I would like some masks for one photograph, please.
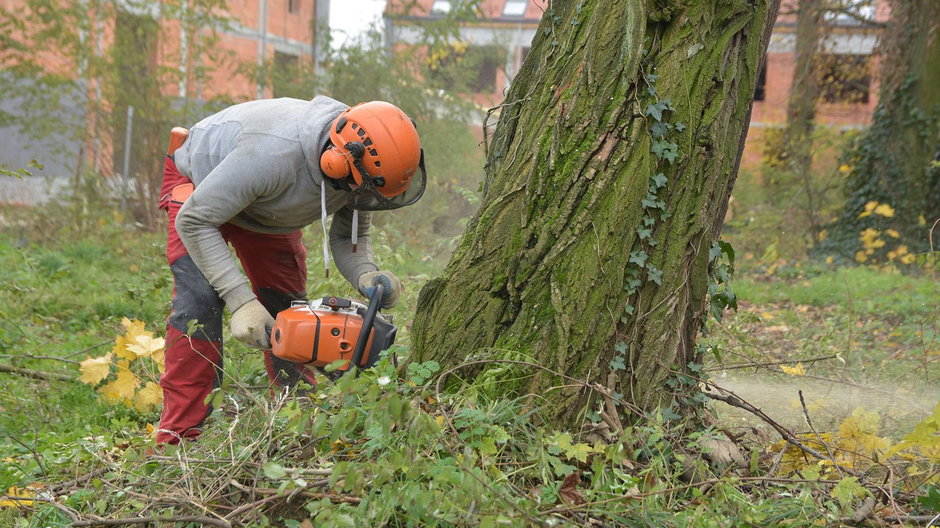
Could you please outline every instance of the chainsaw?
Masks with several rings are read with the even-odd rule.
[[[376,363],[381,352],[389,348],[394,342],[398,329],[378,311],[385,288],[380,282],[374,288],[368,305],[344,298],[327,296],[315,301],[294,301],[291,307],[278,313],[271,333],[272,353],[282,359],[315,367],[325,367],[339,361],[345,361],[335,370],[346,372],[355,364],[359,369],[370,368]]]

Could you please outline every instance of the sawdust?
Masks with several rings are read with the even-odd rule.
[[[712,380],[715,384],[728,389],[765,412],[775,420],[794,431],[806,431],[807,427],[797,391],[802,390],[814,425],[821,430],[831,430],[858,407],[878,413],[881,419],[881,434],[899,437],[910,431],[912,426],[930,414],[940,399],[940,388],[913,383],[891,386],[869,384],[859,387],[816,380],[769,374],[759,374],[747,375],[714,373]],[[743,410],[731,408],[716,401],[712,407],[730,426],[764,426],[763,422]]]

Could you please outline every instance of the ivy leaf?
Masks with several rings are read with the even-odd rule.
[[[658,285],[662,285],[662,276],[663,272],[651,265],[648,268],[648,278],[652,281]]]
[[[650,226],[654,224],[656,220],[652,217],[647,215],[643,217],[643,224],[646,226]]]
[[[656,188],[659,189],[665,186],[668,180],[666,176],[662,173],[657,173],[659,174],[654,175],[651,179]]]
[[[639,279],[630,279],[626,282],[625,287],[626,291],[634,291],[639,287],[641,283]]]
[[[657,208],[657,197],[650,193],[646,198],[641,201],[641,205],[645,208]]]
[[[612,359],[610,365],[612,370],[616,371],[625,370],[626,368],[624,357],[619,355]]]
[[[662,117],[662,108],[659,103],[654,104],[650,103],[646,109],[645,114],[648,116],[652,117],[657,121],[661,121]]]
[[[625,342],[618,342],[615,346],[615,351],[619,354],[626,354],[628,348]]]
[[[684,123],[680,122],[676,122],[674,126],[678,132],[680,132],[684,131],[687,127]]]
[[[637,228],[637,233],[640,239],[643,240],[648,239],[651,235],[651,229],[645,228]]]
[[[636,250],[630,254],[629,258],[629,262],[633,263],[642,268],[645,264],[648,258],[648,254],[641,250]]]
[[[658,121],[653,123],[653,124],[650,128],[651,133],[654,138],[659,139],[663,137],[668,133],[669,129],[669,124]]]
[[[626,314],[631,315],[635,312],[635,307],[629,304],[625,306],[624,310]]]
[[[654,240],[656,239],[651,239],[647,241],[647,242],[650,247],[654,247],[658,246],[658,241]]]

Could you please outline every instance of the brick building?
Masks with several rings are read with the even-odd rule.
[[[874,6],[857,12],[855,17],[845,14],[825,17],[824,35],[819,44],[821,74],[824,79],[840,86],[838,90],[823,88],[816,117],[818,123],[851,129],[867,125],[877,102],[877,59],[873,56],[880,30],[876,25],[861,23],[858,18],[872,18],[883,23],[890,15],[886,2],[878,0]],[[486,88],[472,95],[479,104],[492,106],[502,101],[505,91],[526,55],[543,13],[547,8],[547,0],[483,0],[478,20],[460,25],[459,38],[470,46],[497,49],[502,53],[492,53],[493,62],[480,69],[478,86]],[[754,148],[763,137],[763,129],[783,126],[786,120],[787,103],[793,79],[797,0],[784,0],[769,46],[764,67],[761,71],[753,108],[745,164],[754,164],[759,158],[759,148]],[[402,43],[416,43],[419,34],[415,26],[441,19],[455,7],[455,2],[447,0],[389,0],[385,13],[386,35],[390,47]]]
[[[250,76],[238,72],[256,66],[283,67],[303,61],[315,67],[324,54],[325,39],[319,38],[320,28],[328,30],[330,0],[228,0],[225,12],[217,13],[228,19],[228,23],[217,31],[218,40],[213,46],[211,56],[220,58],[213,64],[210,54],[194,52],[194,40],[210,33],[208,28],[188,32],[162,1],[118,2],[109,15],[99,16],[93,32],[80,32],[79,37],[96,43],[99,55],[107,55],[110,44],[119,39],[132,39],[140,56],[132,56],[120,70],[130,84],[138,68],[157,70],[161,68],[175,69],[181,73],[178,81],[168,81],[158,88],[163,95],[182,100],[203,101],[216,97],[239,101],[278,96],[278,83],[258,83]],[[55,178],[73,175],[79,157],[91,168],[107,175],[120,173],[122,169],[120,148],[124,141],[124,126],[114,125],[112,130],[89,130],[90,139],[83,143],[67,137],[53,137],[42,143],[22,135],[12,128],[0,128],[0,166],[15,168],[26,166],[32,158],[39,160],[46,166],[42,174]],[[0,202],[35,202],[43,192],[37,182],[23,182],[0,176]],[[79,81],[74,100],[101,99],[101,89],[94,79],[83,79],[79,72],[61,71],[67,63],[51,55],[44,60],[47,69],[74,76]],[[92,123],[80,103],[62,111],[62,123]],[[18,102],[10,97],[0,97],[0,110],[15,113]],[[26,6],[26,0],[0,0],[0,6],[12,11]],[[184,10],[194,4],[188,0],[182,0],[173,7]],[[148,123],[137,121],[133,131],[136,136]],[[198,81],[193,72],[203,68],[208,74]],[[119,106],[121,102],[109,101],[111,106]],[[0,75],[4,75],[4,65],[0,63]]]

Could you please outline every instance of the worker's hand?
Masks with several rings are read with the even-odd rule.
[[[358,283],[358,289],[365,297],[371,297],[374,290],[374,286],[379,283],[383,283],[384,291],[381,308],[391,308],[396,304],[400,296],[401,290],[401,283],[397,277],[389,271],[375,271],[363,273],[360,277]]]
[[[255,298],[234,311],[231,321],[231,331],[235,338],[249,345],[263,349],[271,348],[270,337],[270,332],[275,323],[274,319],[263,305]]]

